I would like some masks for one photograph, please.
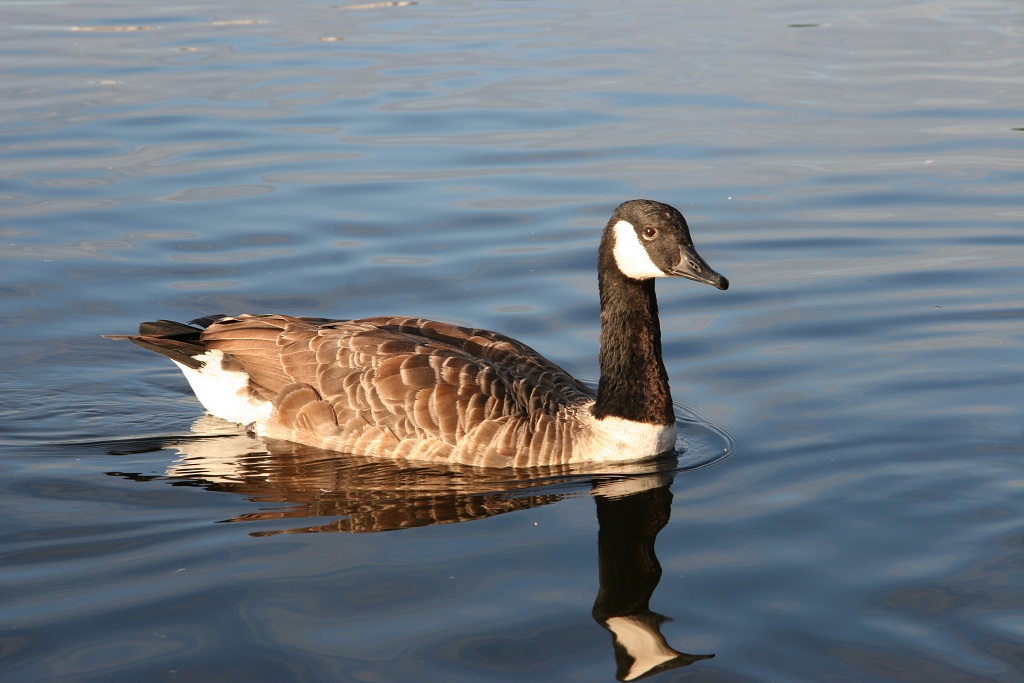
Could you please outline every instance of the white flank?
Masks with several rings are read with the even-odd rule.
[[[620,220],[613,227],[615,239],[614,252],[614,257],[619,270],[628,277],[635,279],[648,279],[656,277],[664,277],[668,275],[654,264],[640,240],[633,225],[625,220]]]
[[[224,370],[222,361],[225,354],[218,350],[210,350],[194,358],[203,362],[204,366],[197,370],[176,362],[188,381],[197,397],[209,413],[225,420],[245,425],[259,422],[267,418],[271,412],[272,404],[254,395],[248,387],[248,374],[237,370]]]

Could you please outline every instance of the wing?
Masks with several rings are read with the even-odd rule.
[[[232,355],[249,375],[252,389],[275,404],[274,417],[266,435],[309,444],[359,452],[394,452],[402,441],[419,441],[436,448],[440,458],[471,431],[478,441],[506,426],[551,421],[562,409],[593,399],[593,391],[524,344],[496,333],[414,318],[382,317],[349,321],[329,321],[272,315],[218,319],[201,336],[205,346]]]

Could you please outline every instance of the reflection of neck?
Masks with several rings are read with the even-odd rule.
[[[669,519],[672,495],[667,485],[620,498],[595,497],[599,525],[598,544],[600,586],[593,610],[594,618],[602,622],[610,617],[634,614],[647,611],[649,600],[660,580],[662,571],[654,550],[656,535]]]

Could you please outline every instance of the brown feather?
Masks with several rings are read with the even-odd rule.
[[[470,437],[478,450],[483,442],[494,442],[480,458],[481,462],[508,461],[524,445],[527,420],[539,413],[554,418],[563,407],[592,400],[593,392],[527,346],[496,333],[413,318],[389,317],[327,322],[274,315],[227,318],[212,323],[201,336],[207,348],[219,350],[233,357],[251,377],[251,387],[274,402],[275,410],[266,435],[318,446],[342,442],[348,446],[367,441],[397,443],[412,439],[425,442],[418,446],[409,446],[418,458],[427,452],[448,459],[458,443]]]

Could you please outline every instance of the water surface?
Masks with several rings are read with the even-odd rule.
[[[549,3],[459,0],[359,4],[233,2],[153,7],[111,2],[0,3],[0,344],[0,485],[6,526],[0,537],[0,663],[5,681],[591,681],[635,677],[638,648],[676,658],[654,681],[1014,681],[1024,675],[1024,604],[1021,569],[1024,433],[1024,116],[1024,14],[1016,2],[867,2],[848,9],[804,3]],[[681,421],[680,456],[639,471],[484,472],[395,465],[263,442],[204,417],[177,369],[149,353],[99,338],[156,317],[184,320],[211,313],[271,312],[340,317],[407,313],[499,330],[517,337],[589,382],[597,377],[596,241],[611,209],[634,196],[668,201],[687,214],[699,252],[733,284],[727,293],[685,282],[658,283],[666,361]]]

